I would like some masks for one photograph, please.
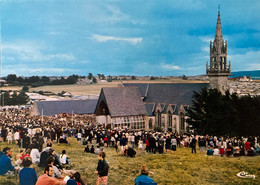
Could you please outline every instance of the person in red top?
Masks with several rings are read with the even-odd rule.
[[[225,149],[222,145],[219,149],[219,153],[221,157],[223,157],[225,153]]]
[[[146,152],[149,152],[150,150],[149,143],[149,139],[146,139]]]
[[[26,157],[30,157],[31,150],[29,149],[27,149],[24,155],[23,155],[19,158],[22,160]]]
[[[250,147],[250,142],[248,140],[245,144],[245,149],[246,151],[250,150],[251,146]]]
[[[66,182],[60,180],[53,177],[52,178],[53,174],[53,170],[52,165],[47,165],[44,171],[45,174],[41,175],[38,179],[36,183],[36,185],[66,185]]]

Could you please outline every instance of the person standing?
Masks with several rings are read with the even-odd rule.
[[[172,147],[172,151],[175,153],[176,152],[177,144],[177,140],[174,135],[171,140]]]
[[[98,174],[98,177],[96,183],[98,185],[101,183],[103,183],[103,185],[107,185],[108,177],[108,173],[109,167],[105,159],[106,155],[105,152],[100,152],[98,156],[99,161],[98,162],[97,171],[96,169],[95,174]]]
[[[192,154],[193,152],[196,153],[196,145],[197,139],[196,141],[195,137],[194,135],[191,141],[191,146],[192,150]]]

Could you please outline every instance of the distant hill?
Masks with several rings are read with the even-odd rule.
[[[252,78],[253,79],[260,79],[260,70],[255,70],[257,71],[245,71],[231,72],[232,76],[229,76],[233,78],[238,77],[248,76]]]

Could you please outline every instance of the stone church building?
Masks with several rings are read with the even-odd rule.
[[[181,133],[189,132],[189,126],[186,122],[187,114],[187,109],[192,106],[192,102],[194,91],[199,92],[203,87],[208,88],[216,88],[223,93],[228,89],[228,77],[231,71],[231,64],[227,62],[227,41],[223,41],[222,29],[221,25],[220,12],[218,12],[217,24],[214,42],[210,42],[210,64],[206,63],[206,72],[209,77],[209,83],[177,84],[163,84],[153,83],[149,84],[137,83],[136,84],[130,83],[123,84],[123,87],[113,88],[103,88],[100,94],[95,112],[97,120],[97,122],[102,123],[112,128],[121,128],[149,130],[159,129],[163,131],[172,130],[170,131]]]

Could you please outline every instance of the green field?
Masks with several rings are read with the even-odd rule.
[[[133,80],[118,81],[108,82],[100,82],[95,84],[77,85],[49,85],[32,88],[29,88],[29,92],[37,91],[45,91],[52,92],[56,94],[60,93],[64,91],[68,92],[74,95],[82,96],[91,95],[96,95],[98,96],[100,92],[103,87],[117,87],[123,83],[205,83],[204,81],[190,80],[183,80],[180,78],[175,78],[175,79],[147,80],[149,81]],[[0,90],[4,90],[5,91],[9,90],[16,91],[20,91],[22,88],[22,86],[2,86],[4,87],[0,87]]]
[[[190,148],[177,148],[177,153],[154,154],[138,153],[135,158],[124,157],[117,154],[114,148],[106,148],[105,146],[104,150],[107,154],[106,160],[108,161],[110,167],[108,184],[115,185],[121,184],[126,185],[134,184],[135,177],[139,175],[141,165],[143,164],[147,165],[150,170],[150,176],[160,185],[187,184],[235,184],[233,185],[242,184],[260,184],[260,156],[254,157],[241,157],[237,158],[231,157],[207,156],[198,152],[197,154],[191,154]],[[59,155],[64,148],[67,152],[67,154],[71,157],[70,162],[75,165],[73,169],[80,172],[88,185],[94,185],[97,177],[94,173],[98,160],[96,154],[83,153],[84,147],[86,146],[81,145],[73,138],[69,138],[70,145],[62,144],[54,144],[53,147]],[[19,184],[18,176],[11,177],[0,176],[0,184],[7,185]],[[237,177],[236,174],[244,170],[250,174],[256,175],[256,179],[245,179]],[[13,156],[15,156],[19,149],[14,145],[12,145],[13,151]],[[35,168],[39,176],[44,172],[36,166]],[[1,141],[0,145],[2,149],[7,145]]]

